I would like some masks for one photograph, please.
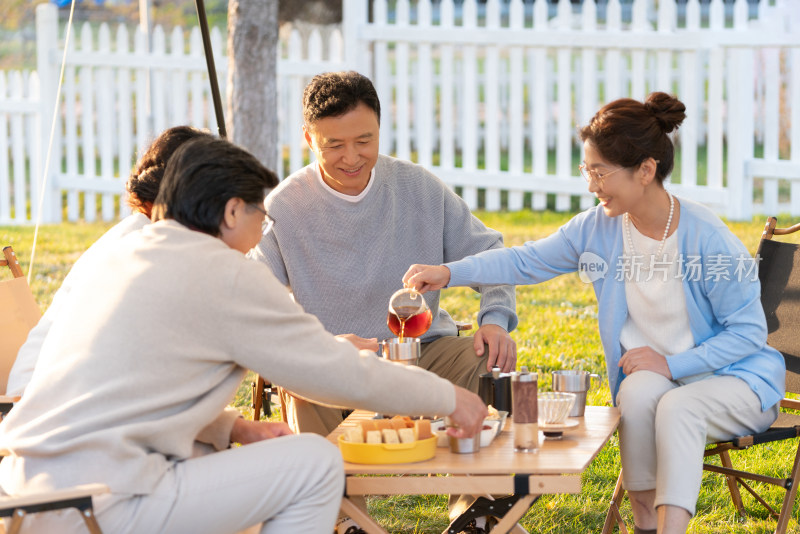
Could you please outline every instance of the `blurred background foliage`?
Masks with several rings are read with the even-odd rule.
[[[0,5],[0,70],[21,69],[35,69],[36,64],[35,31],[35,10],[37,5],[50,2],[50,0],[1,0]],[[135,0],[78,0],[75,9],[74,20],[75,26],[81,26],[85,21],[98,26],[104,22],[112,25],[123,24],[131,26],[139,24],[139,3]],[[340,23],[342,14],[341,0],[280,0],[279,5],[279,21],[283,23],[300,20],[317,24]],[[167,33],[177,26],[188,28],[198,25],[195,0],[150,0],[152,24],[162,26]],[[204,0],[210,26],[219,28],[224,33],[227,27],[228,0]],[[66,3],[59,9],[62,26],[68,20],[70,7],[68,1],[62,0],[59,4]]]

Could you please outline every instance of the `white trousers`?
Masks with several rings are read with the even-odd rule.
[[[316,534],[333,532],[344,489],[344,477],[341,455],[336,447],[319,435],[303,434],[272,439],[178,462],[163,478],[151,494],[136,496],[113,494],[95,498],[94,506],[98,521],[105,534],[169,533],[174,534],[232,534],[263,522],[261,533],[301,533]],[[23,523],[23,532],[41,534],[86,533],[84,523],[75,509],[28,516]]]
[[[637,371],[625,378],[621,383],[617,398],[621,416],[619,435],[624,488],[629,491],[643,491],[656,489],[655,506],[670,505],[682,507],[694,516],[701,483],[704,448],[708,442],[728,440],[734,437],[765,430],[777,417],[779,405],[762,412],[759,398],[742,379],[734,377],[713,375],[685,385],[681,385],[659,374],[648,371]]]

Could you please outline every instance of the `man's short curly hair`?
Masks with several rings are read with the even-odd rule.
[[[323,118],[340,116],[356,108],[360,103],[364,103],[376,113],[379,123],[380,121],[380,102],[376,91],[371,81],[366,77],[354,71],[345,72],[330,72],[316,75],[305,88],[303,98],[303,111],[305,124],[310,125]]]

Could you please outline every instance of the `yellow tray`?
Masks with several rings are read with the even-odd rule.
[[[436,437],[416,441],[412,443],[384,444],[371,444],[353,443],[345,440],[341,434],[338,438],[338,443],[343,459],[348,462],[363,464],[386,464],[409,463],[423,461],[434,457],[436,451],[437,441]]]

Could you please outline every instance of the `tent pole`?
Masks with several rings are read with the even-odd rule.
[[[195,0],[199,23],[203,42],[204,50],[214,106],[219,135],[222,139],[227,137],[218,82],[211,45],[205,7],[204,0]]]

